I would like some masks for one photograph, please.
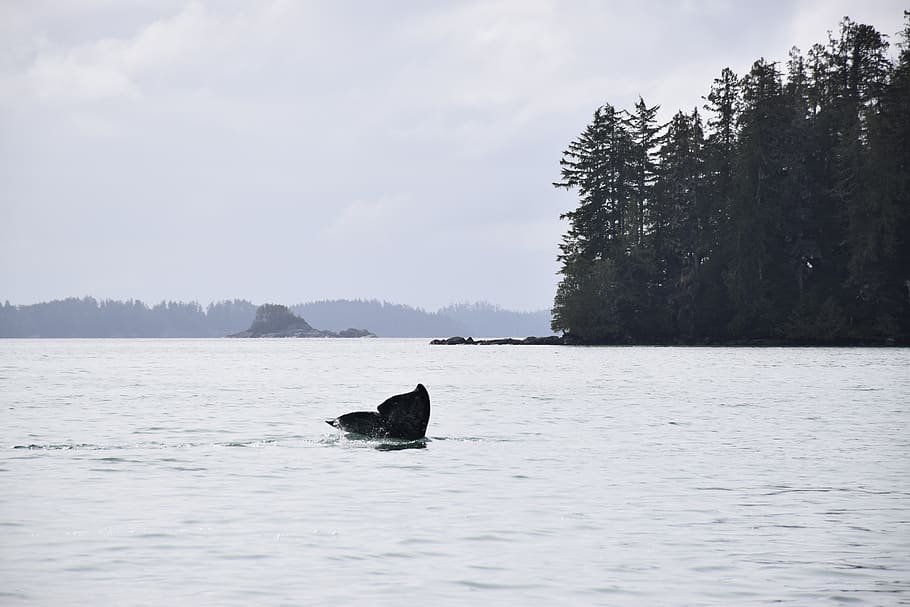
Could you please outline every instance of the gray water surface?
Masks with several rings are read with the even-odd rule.
[[[0,605],[316,605],[471,604],[560,605],[910,605],[910,353],[908,349],[459,347],[430,346],[423,340],[0,340]],[[427,440],[413,444],[352,440],[322,421],[351,410],[372,409],[389,395],[411,390],[418,381],[428,386],[433,406]]]

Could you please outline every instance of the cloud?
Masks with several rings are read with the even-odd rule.
[[[69,97],[77,99],[101,99],[113,97],[137,97],[138,89],[126,74],[109,66],[95,64],[81,59],[73,54],[67,54],[62,56],[40,58],[30,69],[26,76],[29,87],[38,99]]]
[[[323,232],[325,242],[354,240],[367,246],[376,246],[388,240],[401,238],[409,231],[432,229],[426,222],[426,217],[414,200],[400,194],[383,196],[372,200],[358,200],[345,205]]]
[[[10,300],[24,302],[95,291],[98,296],[161,298],[268,297],[290,302],[329,296],[380,297],[426,306],[477,298],[525,308],[549,306],[554,289],[560,215],[575,203],[571,193],[553,191],[560,154],[604,102],[627,108],[640,96],[664,107],[664,117],[698,104],[723,66],[743,73],[759,55],[784,60],[790,45],[823,40],[847,10],[889,32],[899,29],[901,6],[884,0],[851,7],[846,0],[750,3],[692,0],[651,4],[499,0],[441,3],[267,0],[260,1],[86,0],[76,3],[37,0],[0,3],[0,265],[0,279]],[[52,261],[79,247],[81,263],[56,264]],[[131,247],[128,256],[111,253],[119,247]],[[305,266],[307,279],[290,279]]]

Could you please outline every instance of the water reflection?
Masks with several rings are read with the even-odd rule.
[[[415,440],[417,441],[386,442],[382,442],[376,445],[374,449],[381,451],[393,451],[409,449],[424,449],[427,447],[427,443],[425,439]]]

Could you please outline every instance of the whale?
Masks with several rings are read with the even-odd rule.
[[[345,414],[334,419],[326,420],[327,424],[343,431],[371,438],[388,438],[410,440],[417,440],[425,437],[430,415],[430,397],[424,385],[419,383],[413,391],[389,397],[377,407],[377,411],[358,411]]]

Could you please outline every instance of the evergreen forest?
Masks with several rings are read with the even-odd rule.
[[[737,343],[882,344],[910,343],[910,12],[905,12],[904,28],[892,54],[887,37],[873,27],[845,18],[825,43],[816,44],[804,54],[794,47],[785,63],[758,59],[744,76],[724,68],[709,87],[703,108],[677,112],[667,124],[657,122],[658,107],[640,100],[628,111],[607,104],[596,109],[592,121],[562,154],[559,187],[578,192],[578,207],[562,216],[569,224],[560,247],[561,278],[554,302],[552,328],[583,343]]]

